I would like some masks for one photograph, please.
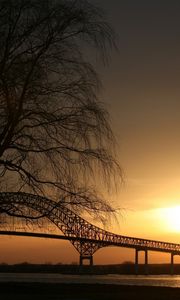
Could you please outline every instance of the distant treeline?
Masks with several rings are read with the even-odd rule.
[[[35,264],[25,263],[10,265],[3,263],[0,266],[0,272],[15,272],[34,273],[38,272],[43,273],[49,273],[72,274],[89,274],[87,273],[96,274],[135,274],[135,269],[134,264],[130,263],[124,263],[116,265],[95,265],[91,267],[86,265],[82,266],[75,264]],[[148,264],[148,274],[156,275],[161,274],[170,274],[170,264]],[[145,267],[143,264],[139,264],[138,273],[141,274],[145,274]],[[180,264],[174,264],[174,274],[180,274]]]

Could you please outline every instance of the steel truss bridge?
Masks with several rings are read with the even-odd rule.
[[[93,266],[93,255],[99,248],[110,246],[115,246],[135,249],[135,266],[136,274],[138,271],[138,254],[141,250],[145,252],[145,264],[146,274],[148,271],[148,251],[156,251],[170,253],[171,255],[171,273],[173,273],[174,257],[176,255],[180,255],[180,244],[171,243],[132,237],[120,235],[104,230],[90,223],[65,206],[52,200],[36,195],[20,192],[16,193],[0,193],[0,217],[6,214],[13,216],[14,215],[24,219],[24,209],[27,208],[41,215],[41,217],[46,218],[54,224],[63,234],[51,234],[39,232],[39,233],[23,231],[0,230],[0,234],[3,235],[29,236],[36,237],[69,240],[79,253],[80,257],[80,265],[82,265],[85,259],[89,260],[89,264]]]

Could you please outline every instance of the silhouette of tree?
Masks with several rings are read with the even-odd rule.
[[[24,191],[48,196],[68,204],[75,205],[79,208],[95,211],[111,211],[111,205],[100,196],[96,182],[98,177],[110,180],[116,172],[120,170],[114,155],[113,145],[114,141],[113,134],[110,127],[107,112],[99,101],[97,96],[100,85],[99,79],[92,64],[88,61],[88,52],[96,50],[100,51],[103,61],[107,58],[108,49],[114,46],[114,38],[113,33],[100,10],[88,2],[80,0],[0,0],[0,139],[0,191]]]

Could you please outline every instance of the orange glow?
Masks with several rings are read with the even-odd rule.
[[[159,217],[162,221],[162,223],[166,230],[172,232],[179,232],[180,234],[180,206],[173,206],[175,207],[171,207],[158,209],[156,211],[159,216]]]

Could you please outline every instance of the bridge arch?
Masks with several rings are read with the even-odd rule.
[[[41,214],[41,216],[46,218],[52,222],[70,241],[79,253],[81,262],[82,264],[82,260],[87,258],[92,260],[92,256],[102,245],[95,242],[97,235],[98,227],[95,226],[89,223],[69,209],[61,204],[42,196],[19,192],[20,193],[5,193],[0,193],[0,213],[6,213],[8,207],[8,213],[11,215],[15,214],[23,218],[23,212],[19,213],[18,208],[23,206],[32,209],[37,212]],[[102,235],[99,233],[99,237]],[[85,240],[87,237],[87,241]]]

